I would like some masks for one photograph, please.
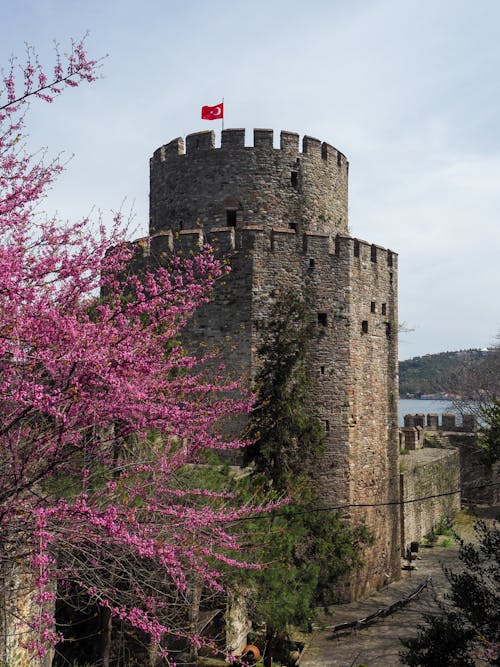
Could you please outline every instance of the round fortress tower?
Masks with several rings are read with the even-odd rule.
[[[245,132],[241,128],[222,131],[221,148],[215,148],[215,134],[210,130],[175,139],[157,150],[151,160],[150,238],[142,240],[136,259],[139,268],[162,263],[175,254],[187,256],[198,252],[205,240],[230,264],[232,272],[216,285],[212,300],[197,310],[183,331],[183,342],[194,355],[219,350],[228,376],[250,382],[261,366],[259,350],[278,295],[293,291],[305,302],[311,327],[307,364],[314,380],[307,399],[311,410],[324,424],[324,455],[313,475],[324,501],[333,506],[348,506],[351,525],[365,524],[375,540],[363,553],[364,568],[354,573],[345,591],[351,598],[368,593],[400,575],[400,531],[397,408],[397,255],[392,251],[349,235],[347,225],[348,164],[344,155],[331,146],[305,135],[300,151],[298,134],[281,131],[279,148],[273,148],[273,130],[254,130],[254,146],[245,146]]]
[[[299,234],[309,232],[330,235],[347,234],[347,216],[348,162],[343,154],[330,145],[308,136],[303,136],[301,153],[299,149],[299,134],[281,131],[279,149],[273,148],[273,130],[254,129],[254,146],[245,146],[245,129],[228,129],[221,132],[221,148],[215,148],[215,132],[207,131],[188,135],[185,142],[179,137],[156,150],[151,160],[150,233],[168,230],[176,232],[201,226],[207,231],[214,228],[259,226],[268,232],[274,227],[284,227],[296,230]]]

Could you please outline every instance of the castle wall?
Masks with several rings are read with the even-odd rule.
[[[221,148],[215,148],[215,133],[211,131],[189,135],[185,141],[181,138],[175,139],[156,151],[150,163],[151,184],[150,191],[150,233],[169,228],[175,231],[200,226],[207,230],[228,225],[227,211],[234,211],[234,220],[229,222],[239,228],[255,224],[269,231],[274,226],[297,225],[298,230],[330,233],[347,232],[347,185],[348,163],[344,155],[331,146],[310,137],[303,137],[302,152],[299,152],[299,135],[283,131],[280,136],[280,149],[273,149],[273,130],[254,130],[254,147],[245,147],[245,130],[222,130]]]
[[[496,462],[490,469],[481,462],[477,432],[463,433],[450,431],[444,434],[450,445],[458,449],[460,460],[462,497],[464,502],[481,504],[496,505],[500,503],[500,488],[497,484],[500,478],[500,463]]]
[[[460,464],[458,451],[454,449],[438,449],[429,448],[409,453],[401,457],[401,501],[430,497],[426,500],[404,504],[403,513],[402,548],[404,553],[412,541],[419,541],[444,519],[452,519],[460,509],[460,494],[455,492],[460,488]],[[452,495],[439,496],[448,493]]]
[[[288,229],[274,229],[270,238],[263,235],[260,243],[254,252],[254,277],[252,315],[257,326],[253,329],[252,368],[258,368],[259,323],[265,323],[276,293],[293,291],[307,304],[310,319],[316,324],[314,337],[310,344],[310,365],[316,382],[312,389],[310,404],[325,428],[326,450],[321,468],[316,475],[325,501],[333,505],[349,503],[349,481],[345,473],[349,455],[347,422],[341,417],[345,400],[345,392],[348,385],[348,320],[344,315],[348,309],[347,275],[345,268],[335,255],[332,242],[328,236],[310,233],[301,237]],[[327,319],[323,324],[320,315]]]
[[[350,315],[351,329],[349,359],[350,374],[349,393],[349,474],[351,481],[351,500],[353,504],[397,503],[399,496],[397,476],[399,445],[397,418],[397,256],[392,252],[356,239],[339,239],[351,259],[350,284],[352,292]],[[363,574],[370,579],[366,583],[361,575],[356,582],[361,591],[374,585],[381,586],[399,575],[400,567],[399,539],[400,521],[397,505],[363,508],[353,511],[353,517],[363,517],[374,532],[375,542],[373,548],[368,550],[365,559],[367,566]]]
[[[500,489],[496,484],[500,476],[500,463],[496,463],[490,468],[482,463],[478,437],[477,415],[466,413],[462,415],[461,424],[457,424],[456,414],[442,414],[440,423],[439,414],[405,414],[404,419],[405,428],[400,429],[402,435],[401,442],[403,449],[415,449],[428,446],[429,441],[434,446],[455,448],[459,451],[460,463],[460,479],[462,499],[467,503],[474,503],[494,505],[500,503]]]
[[[298,150],[298,135],[281,132],[281,149],[273,149],[271,130],[255,130],[253,147],[245,147],[243,130],[227,130],[222,133],[222,148],[215,148],[212,131],[188,136],[185,152],[183,139],[177,139],[156,151],[151,162],[151,232],[167,238],[170,250],[188,252],[187,239],[198,244],[202,231],[218,252],[228,257],[233,271],[217,287],[214,301],[198,310],[187,332],[187,342],[192,348],[221,349],[228,372],[251,380],[259,368],[260,331],[267,321],[273,300],[279,291],[295,291],[305,302],[316,328],[310,347],[310,364],[317,381],[309,401],[325,427],[326,454],[316,477],[327,505],[395,503],[387,507],[361,507],[343,511],[354,523],[364,522],[375,537],[375,544],[364,552],[365,567],[351,581],[351,597],[368,593],[400,575],[400,536],[397,409],[397,256],[390,251],[347,236],[347,163],[344,156],[331,146],[304,136],[301,154]]]

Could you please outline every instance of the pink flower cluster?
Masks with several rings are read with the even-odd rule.
[[[231,494],[180,487],[177,474],[205,450],[241,446],[239,442],[227,442],[215,428],[221,419],[249,409],[249,398],[238,391],[238,386],[206,372],[203,362],[185,353],[179,342],[179,332],[197,307],[209,299],[215,282],[225,270],[206,246],[196,258],[172,260],[171,264],[137,278],[126,270],[134,249],[123,241],[126,232],[118,215],[111,230],[95,229],[88,219],[68,226],[38,217],[34,208],[62,167],[56,161],[45,165],[24,152],[18,142],[24,125],[23,105],[32,96],[51,102],[64,86],[94,80],[97,62],[88,59],[82,42],[75,43],[64,66],[58,54],[52,76],[43,71],[33,51],[29,49],[21,90],[15,82],[15,62],[4,78],[5,103],[0,108],[0,425],[0,554],[29,554],[39,613],[28,622],[35,635],[27,644],[38,656],[59,639],[54,629],[54,600],[57,581],[79,587],[98,603],[157,641],[173,628],[166,622],[169,600],[188,596],[193,583],[219,591],[223,587],[219,566],[250,567],[239,557],[233,522],[255,511],[255,507],[233,508]]]

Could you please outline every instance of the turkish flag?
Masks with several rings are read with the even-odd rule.
[[[201,118],[205,120],[216,120],[224,118],[224,103],[222,102],[214,106],[202,106],[201,113]]]

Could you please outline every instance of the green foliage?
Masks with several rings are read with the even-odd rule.
[[[319,499],[311,493],[308,501],[300,501],[299,493],[290,505],[275,513],[271,520],[267,517],[245,524],[245,531],[252,536],[254,555],[263,565],[263,569],[245,572],[245,583],[252,591],[250,609],[253,619],[268,626],[268,635],[273,636],[285,631],[288,625],[293,624],[308,630],[316,606],[331,604],[337,600],[338,580],[359,564],[362,545],[370,541],[369,533],[364,526],[352,528],[335,513],[330,511],[318,511]],[[243,480],[256,491],[259,475]],[[258,497],[265,493],[266,481],[261,477],[262,491],[257,491]]]
[[[416,395],[440,392],[456,393],[461,391],[461,387],[457,387],[458,379],[461,375],[465,366],[473,368],[477,366],[479,368],[484,362],[487,353],[478,349],[467,350],[430,354],[399,362],[399,387],[401,397],[409,394]]]
[[[474,662],[469,655],[469,645],[474,636],[473,630],[467,628],[463,618],[457,613],[453,612],[444,617],[425,615],[425,619],[430,625],[425,629],[420,626],[418,634],[415,639],[403,641],[408,650],[400,655],[402,664],[418,667],[442,667],[446,665],[453,665],[457,667],[474,667]]]
[[[304,303],[290,292],[279,296],[268,318],[270,324],[263,333],[263,342],[258,353],[262,361],[262,368],[256,379],[257,396],[247,436],[254,443],[246,449],[246,460],[255,464],[257,469],[266,472],[276,488],[288,490],[296,486],[298,478],[307,477],[312,466],[323,450],[323,430],[320,421],[311,415],[308,400],[312,381],[307,364],[308,342],[314,331],[313,326],[307,322],[307,311]]]
[[[479,443],[481,460],[487,467],[491,468],[500,458],[500,400],[494,399],[491,404],[483,407],[481,411],[481,416],[484,421],[484,425],[479,432]]]
[[[280,295],[267,321],[271,323],[263,334],[263,344],[259,351],[263,364],[256,381],[257,398],[247,436],[254,442],[246,451],[247,462],[255,466],[254,484],[259,478],[263,494],[267,488],[291,498],[292,503],[269,523],[266,535],[261,535],[261,560],[266,566],[249,577],[254,594],[253,615],[256,620],[265,622],[274,657],[285,659],[277,648],[278,639],[286,636],[286,629],[289,624],[309,626],[315,606],[332,604],[336,599],[339,580],[361,563],[362,545],[369,543],[371,538],[364,526],[352,528],[336,513],[325,509],[314,482],[324,449],[322,424],[312,413],[309,399],[313,382],[307,366],[308,342],[315,328],[307,322],[307,310],[303,302],[291,293]]]
[[[478,543],[461,543],[459,557],[463,566],[456,572],[445,570],[451,586],[448,604],[441,604],[442,615],[425,615],[426,625],[419,626],[418,638],[402,641],[407,650],[401,653],[401,660],[403,664],[419,667],[437,667],[443,665],[455,665],[459,667],[468,667],[476,664],[475,658],[480,656],[482,664],[500,665],[500,592],[498,584],[500,577],[500,532],[498,524],[490,528],[482,522],[478,522],[476,529]]]
[[[422,546],[433,547],[436,543],[438,539],[438,535],[433,527],[421,540],[421,542]]]
[[[434,528],[434,530],[437,535],[451,536],[455,535],[453,531],[449,526],[449,521],[447,517],[443,516]]]

